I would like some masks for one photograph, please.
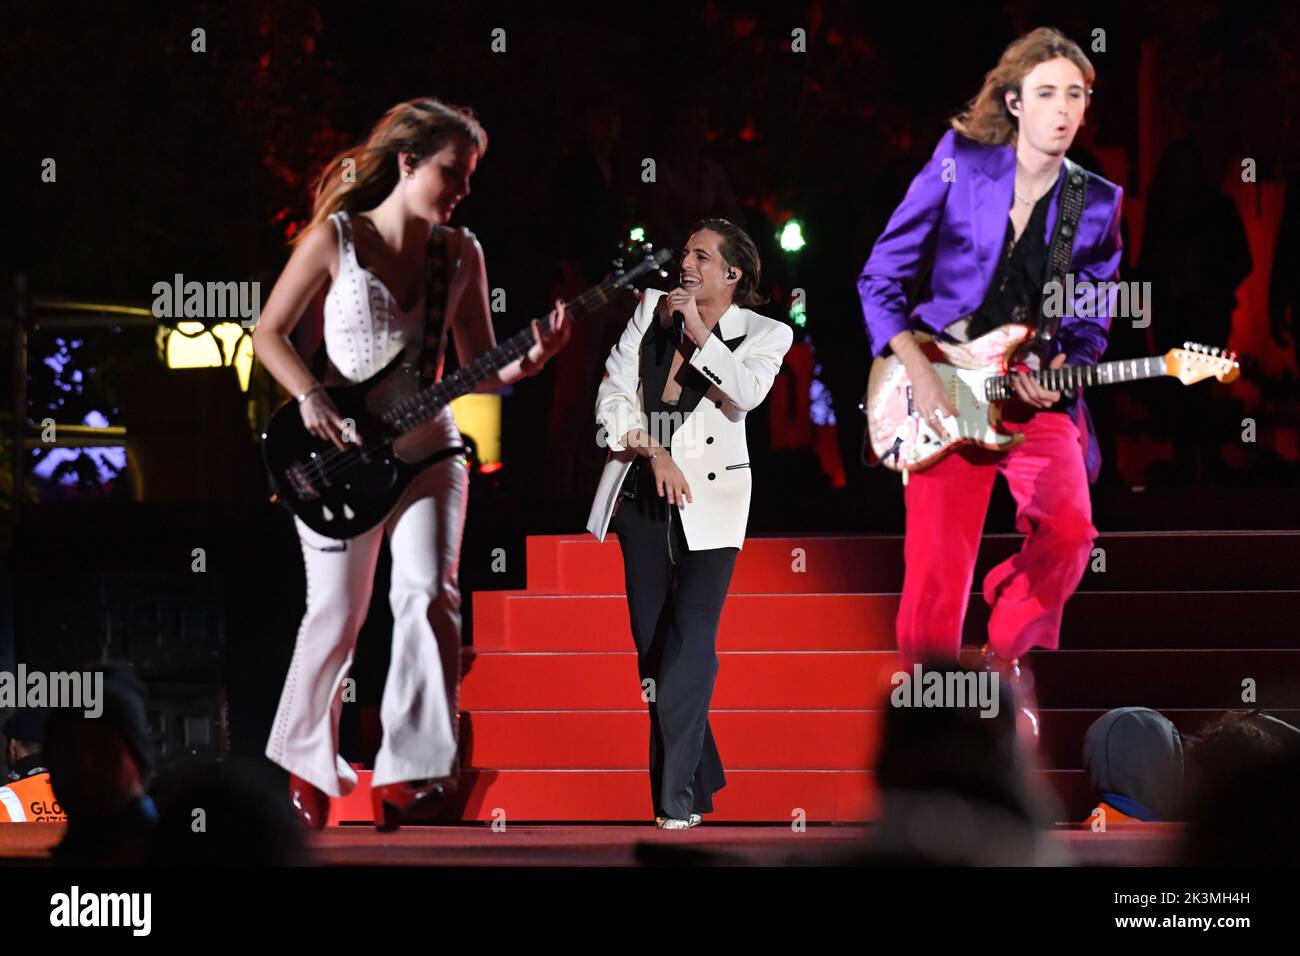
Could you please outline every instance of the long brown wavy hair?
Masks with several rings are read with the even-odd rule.
[[[421,97],[393,105],[376,123],[363,143],[338,154],[326,165],[317,179],[311,221],[290,240],[295,246],[310,228],[340,209],[354,214],[377,206],[392,191],[399,178],[397,154],[404,150],[413,155],[411,166],[418,166],[458,137],[467,138],[481,156],[487,149],[488,137],[471,109],[448,104],[431,97]],[[345,160],[354,161],[350,180],[344,180]]]
[[[1096,76],[1094,68],[1080,46],[1056,29],[1041,27],[1013,41],[1004,51],[997,65],[987,73],[980,91],[962,112],[951,118],[951,126],[958,132],[981,143],[992,145],[1014,144],[1018,135],[1017,121],[1006,108],[1005,93],[1013,90],[1020,94],[1023,78],[1039,64],[1060,57],[1068,59],[1078,67],[1085,80],[1086,96],[1090,99],[1092,86]]]

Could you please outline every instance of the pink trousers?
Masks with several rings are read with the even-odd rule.
[[[1097,532],[1091,521],[1091,503],[1078,430],[1067,413],[1044,411],[1021,413],[1005,427],[1025,434],[1024,442],[1004,454],[969,448],[951,453],[929,468],[911,475],[905,491],[906,521],[904,585],[896,623],[899,649],[905,669],[917,663],[957,658],[986,513],[997,472],[1003,474],[1016,505],[1016,528],[1026,536],[1019,552],[991,569],[983,580],[983,597],[991,609],[987,636],[993,650],[1005,659],[1019,657],[1034,647],[1056,649],[1064,605],[1079,583],[1087,567]],[[1008,415],[1015,415],[1014,403],[1008,403]]]

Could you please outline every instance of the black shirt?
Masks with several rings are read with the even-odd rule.
[[[1046,218],[1051,195],[1057,191],[1053,188],[1048,190],[1036,203],[1018,242],[1015,238],[1013,224],[1008,216],[1003,252],[989,288],[981,305],[972,315],[967,331],[967,339],[973,339],[1005,324],[1017,322],[1037,326],[1046,272],[1047,243],[1044,238]]]

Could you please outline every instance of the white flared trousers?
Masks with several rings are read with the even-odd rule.
[[[382,742],[375,761],[372,785],[450,776],[455,761],[461,652],[461,600],[457,577],[468,485],[467,466],[460,455],[433,463],[416,477],[384,524],[345,542],[317,534],[295,516],[306,570],[306,608],[266,749],[267,758],[334,797],[348,794],[357,784],[356,773],[338,754],[338,731],[346,679],[372,594],[374,573],[384,533],[389,537],[392,559],[390,603],[394,620],[391,659],[381,703]]]

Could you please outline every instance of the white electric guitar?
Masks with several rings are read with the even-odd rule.
[[[971,444],[1002,451],[1023,442],[1023,434],[1008,432],[1001,427],[1001,402],[1016,397],[1009,372],[1021,362],[1032,365],[1028,374],[1049,390],[1115,384],[1168,375],[1187,385],[1212,377],[1226,383],[1238,378],[1239,368],[1235,353],[1188,342],[1161,355],[1050,369],[1032,369],[1033,359],[1021,359],[1035,330],[1024,324],[1008,324],[964,344],[944,342],[922,332],[915,337],[944,384],[956,415],[941,418],[945,433],[936,432],[913,408],[911,378],[898,356],[877,357],[872,364],[867,391],[860,407],[867,419],[863,460],[907,474],[928,467],[957,446]]]

